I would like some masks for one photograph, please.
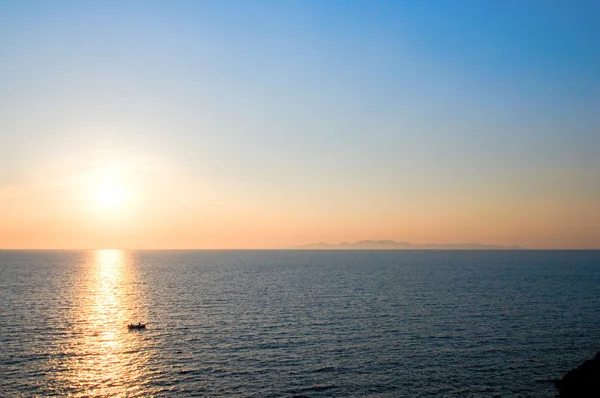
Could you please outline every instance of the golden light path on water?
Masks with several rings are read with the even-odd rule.
[[[129,331],[126,324],[145,319],[146,314],[141,294],[129,253],[118,250],[101,250],[89,252],[89,261],[82,265],[85,269],[81,276],[81,285],[75,288],[76,300],[72,315],[74,334],[64,349],[67,360],[61,364],[62,372],[56,373],[59,377],[55,384],[57,392],[75,396],[133,396],[144,395],[144,384],[149,380],[146,373],[148,358],[147,350],[148,338],[143,331]]]

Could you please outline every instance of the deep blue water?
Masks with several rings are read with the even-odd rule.
[[[108,251],[0,251],[0,396],[201,396],[390,396],[552,396],[556,393],[551,381],[600,351],[600,251],[134,251],[130,252]],[[127,323],[147,320],[146,331],[128,331]]]

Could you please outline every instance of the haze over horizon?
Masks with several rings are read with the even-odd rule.
[[[190,1],[127,1],[51,2],[0,0],[0,249],[85,249],[89,248],[194,249],[279,248],[310,243],[388,239],[418,244],[468,242],[532,248],[600,249],[600,30],[597,21],[600,2],[533,2],[417,1],[380,2],[258,1],[252,2]]]

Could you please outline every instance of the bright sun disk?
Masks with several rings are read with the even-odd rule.
[[[101,204],[107,207],[115,207],[121,205],[125,199],[125,192],[120,186],[114,185],[105,185],[99,189],[99,200]]]

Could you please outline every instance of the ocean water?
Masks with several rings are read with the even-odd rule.
[[[557,392],[551,382],[600,350],[600,251],[135,251],[0,251],[0,396],[224,396],[273,397],[366,396],[379,397],[552,396]],[[129,331],[127,323],[147,320],[147,330]]]

